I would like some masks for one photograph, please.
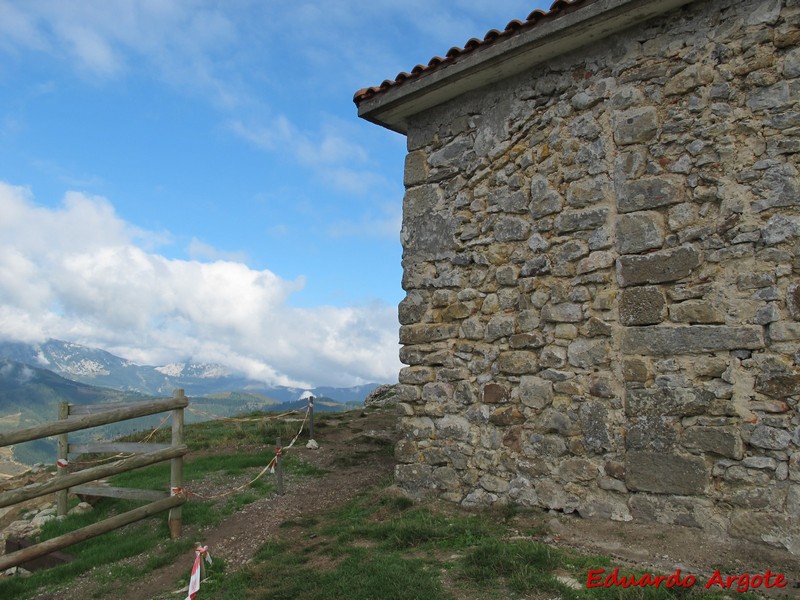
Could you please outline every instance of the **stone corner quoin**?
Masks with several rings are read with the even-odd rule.
[[[695,1],[488,87],[465,94],[414,116],[409,121],[402,238],[405,298],[399,306],[402,369],[398,396],[403,412],[403,436],[396,448],[396,482],[412,496],[436,495],[469,507],[511,503],[599,518],[679,523],[800,552],[800,366],[800,5],[792,0]]]

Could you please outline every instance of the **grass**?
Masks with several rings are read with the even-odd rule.
[[[370,600],[379,598],[449,600],[502,598],[544,600],[718,600],[735,595],[737,600],[755,600],[755,594],[706,593],[701,580],[689,590],[642,587],[585,588],[589,571],[602,568],[608,573],[615,569],[611,558],[582,555],[543,544],[540,540],[545,529],[541,513],[510,507],[475,514],[444,503],[421,504],[388,494],[384,486],[365,491],[355,499],[324,514],[304,515],[284,522],[244,568],[229,572],[224,562],[216,558],[200,591],[202,600]],[[51,590],[64,580],[91,572],[95,599],[112,597],[150,571],[172,563],[189,552],[193,539],[169,540],[164,517],[144,521],[67,549],[78,559],[73,563],[34,574],[29,578],[0,578],[0,599],[23,599]],[[197,453],[183,468],[188,489],[202,489],[204,485],[248,481],[272,457],[274,438],[292,439],[280,423],[238,423],[234,425],[208,422],[187,428],[187,442]],[[257,499],[272,493],[272,479],[264,479],[217,502],[191,501],[184,506],[184,526],[215,524]],[[42,537],[52,537],[133,507],[131,502],[101,500],[93,513],[47,524]],[[162,464],[115,477],[113,485],[158,488],[168,481],[168,468]],[[288,453],[283,460],[287,473],[316,477],[325,473]],[[620,566],[620,574],[641,576],[645,573]],[[372,457],[386,450],[375,442]],[[343,453],[349,463],[363,457]]]
[[[532,514],[508,510],[475,514],[442,505],[418,505],[407,499],[384,496],[382,489],[373,490],[337,509],[319,517],[297,519],[283,523],[276,537],[264,545],[247,568],[232,574],[217,572],[202,590],[204,600],[277,600],[284,599],[313,600],[364,600],[378,598],[452,600],[459,598],[558,598],[562,600],[724,600],[726,594],[705,592],[702,580],[689,590],[646,587],[584,588],[590,569],[614,570],[609,557],[588,557],[549,546],[534,539],[518,539],[520,530],[536,532],[542,528]],[[620,574],[641,576],[645,573],[620,567]],[[756,600],[753,594],[736,594],[737,600]],[[584,589],[573,589],[570,584],[580,584]]]
[[[28,577],[0,578],[0,598],[7,600],[28,598],[90,571],[97,584],[96,598],[110,597],[124,585],[187,554],[194,542],[186,536],[178,540],[170,540],[164,512],[153,519],[147,519],[69,547],[65,551],[76,559],[72,562],[43,571],[34,572]],[[184,462],[184,482],[187,489],[199,492],[209,486],[229,491],[234,485],[247,484],[274,457],[275,439],[280,437],[288,443],[299,430],[300,422],[262,421],[236,422],[219,421],[187,425],[185,434],[187,445],[196,454]],[[184,528],[214,525],[247,505],[274,492],[274,478],[267,475],[241,489],[212,502],[197,498],[184,504],[182,520]],[[72,531],[142,505],[138,502],[101,498],[90,513],[72,516],[45,524],[39,539],[43,541]],[[168,487],[170,468],[168,462],[122,473],[109,480],[113,486],[164,490]],[[283,458],[284,473],[291,475],[317,477],[325,473],[288,452]],[[151,442],[169,442],[170,431],[158,431]],[[142,434],[134,434],[126,439],[137,441],[142,440]]]

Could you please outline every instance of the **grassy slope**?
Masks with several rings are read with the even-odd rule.
[[[243,570],[228,572],[222,560],[209,567],[210,580],[203,584],[198,600],[290,599],[294,600],[441,599],[519,598],[577,600],[620,600],[723,599],[725,595],[705,593],[700,584],[688,591],[646,588],[572,589],[571,585],[585,583],[590,569],[613,568],[609,558],[582,556],[541,544],[541,513],[505,509],[499,512],[467,512],[451,505],[435,503],[421,505],[396,496],[384,486],[364,491],[358,498],[329,512],[284,522],[279,531]],[[154,518],[68,549],[77,559],[74,563],[23,578],[0,579],[0,598],[8,600],[28,598],[44,593],[65,581],[80,575],[93,579],[93,598],[112,597],[120,585],[135,589],[137,579],[187,553],[193,539],[169,541],[164,518]],[[188,427],[186,437],[196,456],[185,468],[186,481],[218,477],[248,479],[264,464],[264,439],[291,438],[298,424],[266,422],[204,423]],[[253,500],[272,493],[272,483],[261,480],[253,486],[218,503],[192,502],[184,506],[184,525],[218,522]],[[130,507],[130,503],[102,501],[94,513],[49,526],[43,537],[50,537]],[[167,466],[158,466],[117,477],[115,485],[158,488],[167,478]],[[287,460],[287,470],[317,476],[323,474],[298,460]],[[320,417],[317,439],[324,443],[326,417]],[[754,595],[734,593],[738,600],[753,600]],[[145,560],[130,560],[142,552]],[[376,446],[375,452],[386,452],[386,448]]]

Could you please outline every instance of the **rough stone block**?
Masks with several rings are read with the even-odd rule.
[[[550,259],[546,256],[539,256],[526,262],[523,266],[520,273],[520,277],[531,277],[550,273],[551,269],[551,264]]]
[[[603,451],[612,449],[611,436],[609,432],[609,419],[608,412],[604,403],[597,401],[587,401],[582,404],[579,410],[579,419],[583,436],[584,446],[592,452],[599,453]]]
[[[788,321],[777,321],[769,325],[769,334],[771,339],[776,342],[800,340],[800,323]]]
[[[617,259],[616,272],[618,282],[621,287],[646,284],[655,284],[679,280],[691,274],[700,264],[700,254],[693,246],[682,246],[678,248],[660,251],[641,256],[630,255],[626,256],[621,256]]]
[[[416,443],[407,439],[400,439],[395,446],[394,451],[395,459],[399,462],[408,464],[410,463],[419,462],[419,455]]]
[[[457,473],[452,467],[445,466],[441,466],[433,470],[432,475],[432,481],[439,490],[453,492],[459,490],[461,486],[461,483]]]
[[[634,254],[662,247],[664,242],[664,218],[658,213],[645,211],[619,215],[616,224],[616,246],[619,254]]]
[[[709,303],[705,301],[697,300],[688,300],[678,304],[674,304],[669,307],[669,313],[670,319],[674,322],[704,324],[715,324],[724,323],[725,319],[724,314]]]
[[[658,131],[658,115],[655,107],[637,107],[617,112],[612,116],[614,139],[618,145],[626,145],[644,143],[652,139]]]
[[[564,490],[563,485],[547,480],[539,480],[534,483],[539,502],[544,508],[562,511],[568,514],[575,512],[580,504],[580,498]]]
[[[608,364],[611,358],[611,350],[610,343],[605,339],[586,339],[582,338],[574,341],[569,345],[567,353],[569,364],[575,367],[582,368],[590,368],[596,366]]]
[[[400,430],[413,439],[427,439],[432,438],[435,432],[435,426],[432,420],[428,417],[414,417],[401,419],[400,424]]]
[[[428,174],[427,154],[422,150],[418,150],[408,153],[405,158],[404,181],[404,186],[411,187],[423,183],[427,180]]]
[[[523,376],[520,380],[519,388],[518,389],[520,401],[526,406],[537,409],[542,409],[551,404],[553,399],[553,382],[534,376]]]
[[[436,381],[434,382],[427,383],[423,386],[422,393],[422,401],[429,403],[442,404],[446,403],[453,398],[454,390],[453,385],[447,382],[441,381]]]
[[[483,402],[487,404],[498,404],[508,402],[510,395],[508,390],[502,385],[494,383],[487,383],[483,389]]]
[[[546,322],[562,322],[573,323],[583,321],[583,314],[581,305],[572,303],[561,303],[559,304],[549,304],[544,307],[542,311],[542,319]]]
[[[608,213],[608,209],[604,208],[597,208],[582,211],[566,212],[562,213],[555,219],[554,226],[556,231],[560,234],[576,231],[597,229],[605,224]]]
[[[756,378],[755,390],[763,394],[776,398],[785,398],[795,395],[800,395],[800,373],[764,371],[758,374]],[[772,412],[782,412],[780,411],[769,411]]]
[[[509,351],[505,352],[501,352],[497,360],[497,365],[499,370],[504,373],[517,375],[532,374],[536,373],[539,369],[538,367],[537,354],[532,352],[524,351]]]
[[[482,488],[478,488],[469,493],[462,501],[461,505],[468,508],[473,507],[487,507],[492,505],[497,502],[499,498],[496,494],[489,492]]]
[[[581,240],[570,240],[557,246],[552,247],[551,254],[554,264],[563,268],[568,267],[569,263],[572,263],[583,257],[587,256],[589,252],[587,243]]]
[[[514,333],[516,324],[515,318],[511,315],[500,314],[492,317],[488,324],[486,332],[486,340],[489,342],[493,342],[503,337],[508,337]]]
[[[768,272],[764,273],[760,272],[751,272],[737,275],[736,284],[738,290],[743,291],[773,287],[776,282],[776,275],[772,272]]]
[[[771,86],[754,88],[748,95],[747,100],[747,106],[752,110],[756,112],[761,111],[775,111],[788,106],[792,103],[792,94],[788,82],[782,81]]]
[[[529,507],[533,507],[538,505],[538,498],[532,483],[526,477],[518,477],[509,482],[508,496],[510,500],[519,505]]]
[[[666,96],[685,94],[701,86],[712,82],[714,77],[714,70],[709,66],[698,64],[694,64],[687,67],[682,71],[672,76],[663,89]]]
[[[576,457],[567,459],[560,464],[557,471],[558,475],[566,482],[583,482],[595,480],[598,476],[599,472],[598,466],[586,459]]]
[[[650,371],[646,362],[638,358],[625,358],[622,362],[622,372],[624,381],[642,383],[646,382],[650,375]]]
[[[630,417],[638,417],[687,416],[704,414],[715,397],[709,392],[702,390],[687,388],[650,388],[646,389],[630,388],[626,394],[626,415]]]
[[[495,239],[500,242],[527,240],[530,232],[530,221],[517,217],[507,216],[499,218],[495,224],[494,231]]]
[[[459,302],[447,306],[442,313],[442,316],[445,321],[453,321],[465,319],[472,314],[472,310],[469,305]]]
[[[430,465],[410,464],[401,464],[395,466],[395,483],[413,498],[423,498],[429,496],[434,492],[435,486],[432,477],[433,469]]]
[[[742,459],[744,452],[744,447],[741,436],[737,428],[731,427],[714,427],[696,426],[686,428],[682,440],[684,447],[691,451],[709,452],[736,460]]]
[[[539,360],[540,366],[551,368],[561,368],[565,366],[567,361],[566,349],[560,346],[552,345],[548,345],[542,349]]]
[[[649,417],[637,417],[629,420],[627,429],[625,433],[626,450],[635,450],[655,452],[664,452],[673,451],[678,437],[679,426],[677,417],[647,416]]]
[[[683,202],[685,198],[683,188],[679,182],[667,177],[650,177],[629,181],[617,186],[617,208],[620,213],[626,213],[652,209]]]
[[[398,309],[398,317],[401,324],[405,325],[419,322],[427,310],[427,306],[424,298],[421,293],[414,291],[408,293],[406,297],[400,302]]]
[[[567,453],[567,449],[566,444],[560,435],[548,435],[534,434],[529,437],[526,450],[526,454],[551,461]]]
[[[790,316],[796,321],[800,321],[800,284],[795,283],[789,286],[787,292],[787,306]]]
[[[784,58],[783,72],[784,76],[788,79],[796,78],[800,77],[800,48],[795,48],[795,49],[787,53]]]
[[[459,323],[441,323],[437,324],[423,324],[403,325],[400,329],[400,344],[416,344],[427,343],[455,338],[458,336],[459,327]]]
[[[427,214],[414,218],[405,218],[401,232],[401,239],[405,253],[409,255],[419,255],[429,257],[443,258],[449,256],[456,248],[455,236],[457,227],[456,219],[439,214]]]
[[[566,197],[567,203],[574,208],[584,208],[590,205],[604,200],[609,192],[609,180],[605,177],[598,177],[572,182],[567,190]]]
[[[614,257],[611,252],[603,251],[590,252],[589,256],[579,261],[576,266],[576,274],[580,275],[611,267],[614,263]]]
[[[509,193],[506,188],[501,188],[502,195],[499,199],[498,203],[502,211],[507,212],[515,212],[519,213],[528,211],[530,203],[528,196],[523,190],[519,190]]]
[[[438,437],[442,437],[464,441],[467,441],[469,438],[471,427],[470,423],[463,417],[456,415],[445,415],[435,423],[439,433]]]
[[[630,451],[626,454],[626,486],[632,491],[643,491],[661,494],[694,495],[703,494],[709,482],[709,473],[704,460],[700,457],[661,453]]]
[[[505,265],[497,268],[495,276],[498,285],[505,286],[512,286],[516,284],[519,273],[519,268],[514,265]]]
[[[463,338],[469,340],[479,340],[484,339],[486,332],[486,326],[480,318],[475,317],[471,317],[461,322],[460,334]]]
[[[763,226],[761,240],[768,246],[772,246],[792,241],[800,236],[800,217],[786,217],[782,215],[775,215]],[[798,194],[793,198],[797,204],[800,204],[800,185],[795,193]]]
[[[541,176],[534,176],[531,180],[530,190],[531,192],[531,215],[534,219],[538,219],[548,215],[557,213],[561,211],[563,204],[562,198],[545,177]]]
[[[538,332],[526,333],[515,334],[509,337],[509,345],[511,349],[540,348],[546,344],[546,338],[542,333]]]
[[[509,482],[499,477],[488,474],[481,477],[479,483],[484,490],[500,494],[505,494],[509,488]]]
[[[489,419],[490,423],[500,426],[520,425],[525,422],[525,416],[515,405],[507,405],[498,408],[493,411]]]
[[[523,446],[523,429],[521,425],[517,425],[515,426],[509,427],[507,432],[503,438],[502,444],[513,452],[519,453],[522,452]]]
[[[710,526],[708,517],[712,508],[710,501],[698,498],[653,495],[640,493],[632,496],[629,503],[632,515],[638,520],[654,522],[685,527],[705,528]]]
[[[612,325],[596,317],[591,317],[580,330],[581,335],[584,335],[588,337],[610,337],[613,333],[613,329]]]
[[[666,327],[651,326],[638,328],[628,328],[622,331],[621,348],[624,355],[643,355],[666,356],[686,354],[696,354],[726,350],[747,349],[751,350],[764,348],[763,328],[756,326],[694,325],[690,326]]]
[[[575,435],[578,431],[577,422],[573,420],[573,416],[552,408],[547,408],[535,422],[536,426],[542,431],[547,432],[555,432],[562,436],[566,436]]]
[[[429,367],[417,366],[402,368],[399,373],[399,383],[411,385],[420,385],[431,382],[435,379],[435,374],[433,369]]]
[[[664,320],[665,299],[662,292],[658,287],[650,286],[638,286],[621,290],[619,302],[619,319],[622,324],[628,326],[637,326],[658,324]]]
[[[791,441],[792,437],[790,432],[779,428],[762,425],[758,425],[754,429],[750,437],[749,443],[754,446],[772,450],[782,450],[787,448]]]
[[[796,515],[789,516],[777,515],[747,510],[737,510],[731,517],[728,533],[733,537],[740,538],[759,543],[765,543],[790,550],[796,554],[800,551],[800,535],[797,530]]]

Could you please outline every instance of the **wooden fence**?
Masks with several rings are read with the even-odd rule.
[[[65,405],[60,408],[60,419],[56,422],[0,434],[0,447],[58,435],[58,475],[47,481],[0,493],[0,508],[56,492],[58,514],[66,514],[68,492],[110,497],[149,500],[148,504],[69,533],[0,557],[0,571],[118,528],[169,509],[169,532],[174,539],[181,534],[181,508],[187,498],[180,492],[182,485],[183,457],[189,450],[183,442],[183,409],[189,405],[183,390],[176,390],[173,397],[154,401],[123,404],[85,405]],[[159,413],[172,410],[172,441],[171,445],[159,444],[69,444],[67,433]],[[167,460],[171,461],[170,491],[143,490],[85,485],[93,481]],[[121,452],[134,454],[128,458],[70,473],[64,466],[70,453],[94,453]]]

